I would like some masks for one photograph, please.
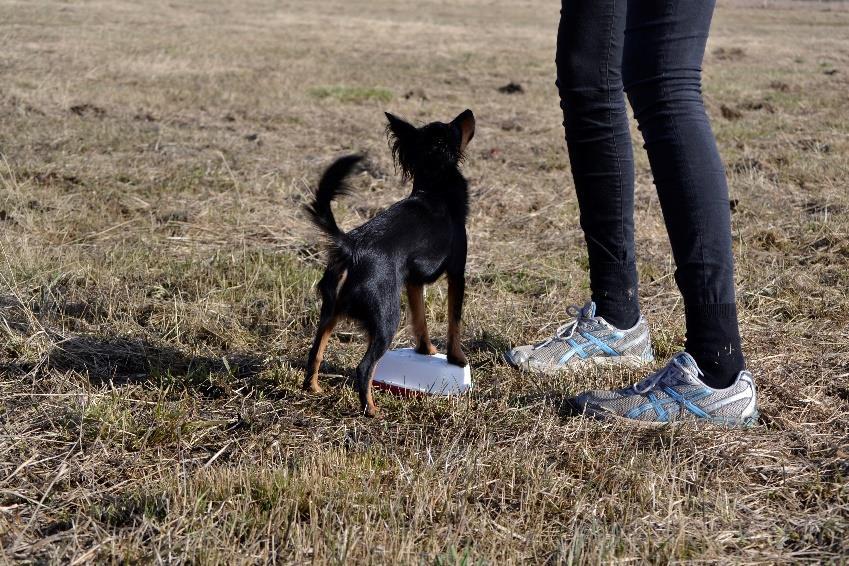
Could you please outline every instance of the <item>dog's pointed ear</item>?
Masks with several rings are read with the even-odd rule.
[[[398,140],[407,140],[412,138],[416,135],[417,130],[414,126],[400,118],[388,112],[384,112],[388,121],[387,133],[391,135]]]
[[[388,112],[385,112],[388,122],[386,131],[389,138],[393,157],[397,167],[400,169],[404,178],[408,178],[412,177],[413,171],[413,158],[418,131],[416,127]]]
[[[451,125],[457,128],[461,134],[461,141],[460,150],[463,151],[474,136],[475,132],[475,118],[473,113],[471,110],[467,109],[456,117],[451,123]]]

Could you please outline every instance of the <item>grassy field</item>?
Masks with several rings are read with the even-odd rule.
[[[0,1],[0,553],[0,562],[393,563],[801,562],[849,561],[849,110],[849,12],[841,4],[720,5],[705,63],[705,95],[730,177],[740,312],[746,353],[760,389],[761,424],[752,430],[670,428],[648,432],[569,416],[564,400],[589,387],[624,385],[640,377],[626,370],[542,379],[513,372],[498,357],[507,346],[543,339],[564,319],[566,306],[588,298],[586,264],[554,82],[554,43],[559,3],[540,0],[145,1],[25,2]],[[319,307],[312,289],[322,269],[322,248],[300,211],[323,167],[343,152],[366,151],[371,163],[336,211],[344,228],[356,226],[408,191],[393,169],[383,133],[385,109],[419,122],[450,119],[467,106],[475,111],[479,125],[464,169],[473,188],[464,347],[474,370],[475,392],[462,400],[400,399],[378,392],[383,420],[359,418],[350,376],[366,344],[354,327],[341,326],[330,345],[323,372],[324,394],[315,398],[298,390]],[[674,268],[646,158],[638,152],[637,224],[643,306],[661,359],[682,348],[684,312],[672,278]],[[428,290],[427,307],[434,342],[444,350],[446,288],[442,283]],[[499,92],[509,82],[521,83],[522,93]],[[411,343],[401,327],[395,344]]]

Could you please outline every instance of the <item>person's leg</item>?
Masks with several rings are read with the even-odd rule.
[[[675,279],[684,298],[687,332],[685,350],[691,354],[705,374],[704,383],[716,388],[729,386],[744,367],[736,312],[728,192],[724,169],[701,97],[701,66],[715,0],[640,0],[628,5],[623,66],[624,85],[643,136],[677,267]]]
[[[639,318],[637,271],[635,261],[633,212],[634,168],[630,133],[622,82],[621,69],[627,2],[623,0],[562,0],[561,15],[557,43],[557,80],[563,113],[567,144],[580,210],[580,220],[588,248],[592,297],[597,306],[596,314],[617,328],[631,328]]]
[[[505,353],[505,360],[519,369],[550,373],[583,366],[588,363],[643,365],[653,361],[648,325],[639,312],[634,239],[634,168],[629,126],[621,73],[627,6],[626,0],[562,0],[557,46],[557,80],[572,171],[580,209],[580,220],[588,250],[592,302],[582,308],[569,307],[574,320],[559,327],[553,336],[535,345],[518,346]]]

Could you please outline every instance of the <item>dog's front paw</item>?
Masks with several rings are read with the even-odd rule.
[[[432,343],[428,342],[419,344],[415,351],[419,354],[426,355],[434,355],[437,353],[437,349],[433,345]]]
[[[380,411],[376,405],[368,405],[362,408],[362,414],[369,418],[380,419],[381,417]]]
[[[308,379],[302,384],[302,389],[307,392],[315,394],[319,394],[323,393],[323,388],[319,385],[317,381]]]
[[[457,352],[455,353],[449,353],[447,357],[447,361],[451,364],[456,365],[460,367],[465,367],[469,364],[465,356],[462,352]]]

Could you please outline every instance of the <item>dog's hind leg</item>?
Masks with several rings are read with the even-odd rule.
[[[310,351],[307,366],[305,379],[303,383],[303,389],[314,393],[321,393],[322,389],[319,384],[318,379],[319,368],[323,360],[325,350],[331,334],[337,320],[335,315],[329,314],[325,317],[323,312],[315,338]]]
[[[370,333],[370,341],[367,350],[356,371],[356,378],[362,413],[371,418],[377,416],[377,408],[373,400],[372,387],[372,381],[374,370],[378,361],[387,351],[391,343],[400,321],[400,305],[395,304],[393,309],[378,321],[375,327]]]
[[[463,367],[467,366],[467,360],[461,348],[460,336],[465,284],[464,274],[448,274],[448,348],[447,359],[449,363]]]
[[[416,352],[426,355],[432,355],[438,352],[431,342],[428,332],[425,314],[424,295],[424,290],[422,285],[416,285],[407,283],[407,291],[412,331],[416,342]]]
[[[321,393],[322,389],[319,384],[318,379],[319,368],[323,360],[325,350],[333,329],[337,321],[336,302],[339,291],[345,280],[347,272],[343,272],[340,277],[334,277],[329,271],[322,279],[319,285],[323,298],[318,329],[311,348],[308,359],[305,379],[302,385],[303,389],[316,393]]]
[[[303,383],[303,389],[315,393],[320,393],[323,391],[318,382],[318,375],[328,341],[336,322],[336,317],[331,317],[326,320],[323,320],[320,324],[309,355],[305,379]]]

